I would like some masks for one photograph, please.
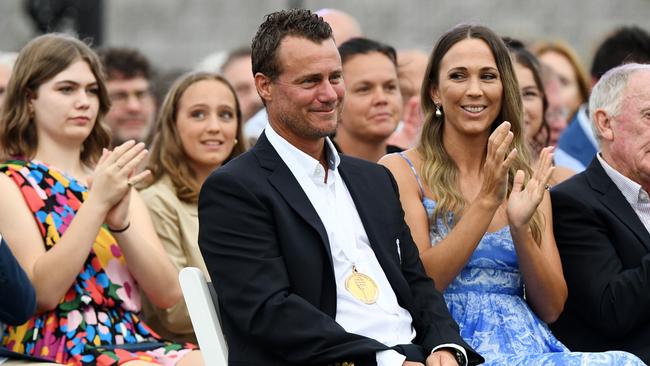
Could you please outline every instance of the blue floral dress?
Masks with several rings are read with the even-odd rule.
[[[522,276],[519,270],[517,256],[509,228],[507,226],[495,232],[486,232],[466,265],[443,293],[451,314],[460,327],[461,335],[486,361],[485,365],[625,365],[646,365],[639,359],[630,353],[619,351],[596,353],[572,352],[555,338],[545,323],[536,316],[524,299],[524,285]],[[451,219],[448,215],[448,228],[441,219],[430,226],[430,238],[433,246],[445,237],[452,226]],[[422,194],[422,202],[430,218],[436,206],[436,202]],[[422,190],[421,182],[414,167],[405,155],[400,154],[409,163]]]

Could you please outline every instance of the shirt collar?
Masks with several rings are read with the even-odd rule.
[[[650,203],[650,199],[647,192],[637,183],[622,174],[609,165],[602,157],[600,151],[597,155],[598,160],[607,174],[621,192],[629,204]]]
[[[268,140],[278,153],[282,159],[292,171],[297,170],[308,174],[311,176],[316,172],[320,162],[297,148],[277,133],[269,123],[264,131]],[[325,137],[325,144],[326,154],[330,170],[336,171],[341,161],[338,153],[329,137]]]

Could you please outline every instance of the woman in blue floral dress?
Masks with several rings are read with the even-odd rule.
[[[420,143],[417,148],[385,157],[380,161],[392,171],[398,183],[405,216],[419,249],[426,271],[444,295],[451,313],[461,328],[461,335],[485,358],[488,365],[643,365],[637,357],[625,352],[589,353],[573,353],[555,339],[546,326],[560,315],[567,297],[567,288],[553,235],[550,201],[547,183],[552,172],[552,148],[543,148],[534,170],[523,132],[522,101],[508,50],[498,36],[486,27],[463,25],[451,29],[440,38],[430,57],[422,92],[422,104],[425,120]]]

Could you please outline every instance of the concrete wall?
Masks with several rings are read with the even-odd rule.
[[[105,44],[138,47],[161,69],[192,67],[208,54],[250,43],[253,34],[265,14],[292,4],[301,4],[307,8],[335,7],[349,12],[359,18],[366,36],[383,40],[399,48],[416,47],[428,50],[439,35],[451,26],[463,22],[481,23],[489,26],[499,33],[526,40],[563,38],[574,46],[588,68],[594,48],[605,34],[616,26],[627,24],[636,24],[649,30],[650,0],[624,0],[620,1],[602,0],[549,0],[544,2],[536,0],[333,0],[211,0],[104,0],[105,28]],[[24,13],[22,0],[1,0],[0,5],[0,50],[17,50],[34,35],[30,21]]]

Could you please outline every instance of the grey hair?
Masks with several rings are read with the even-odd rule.
[[[615,67],[604,74],[599,80],[593,88],[589,100],[589,117],[592,122],[592,128],[597,139],[600,141],[601,137],[597,130],[594,117],[597,110],[602,109],[610,116],[618,116],[621,110],[625,89],[632,74],[641,71],[650,71],[650,64],[629,63]]]

